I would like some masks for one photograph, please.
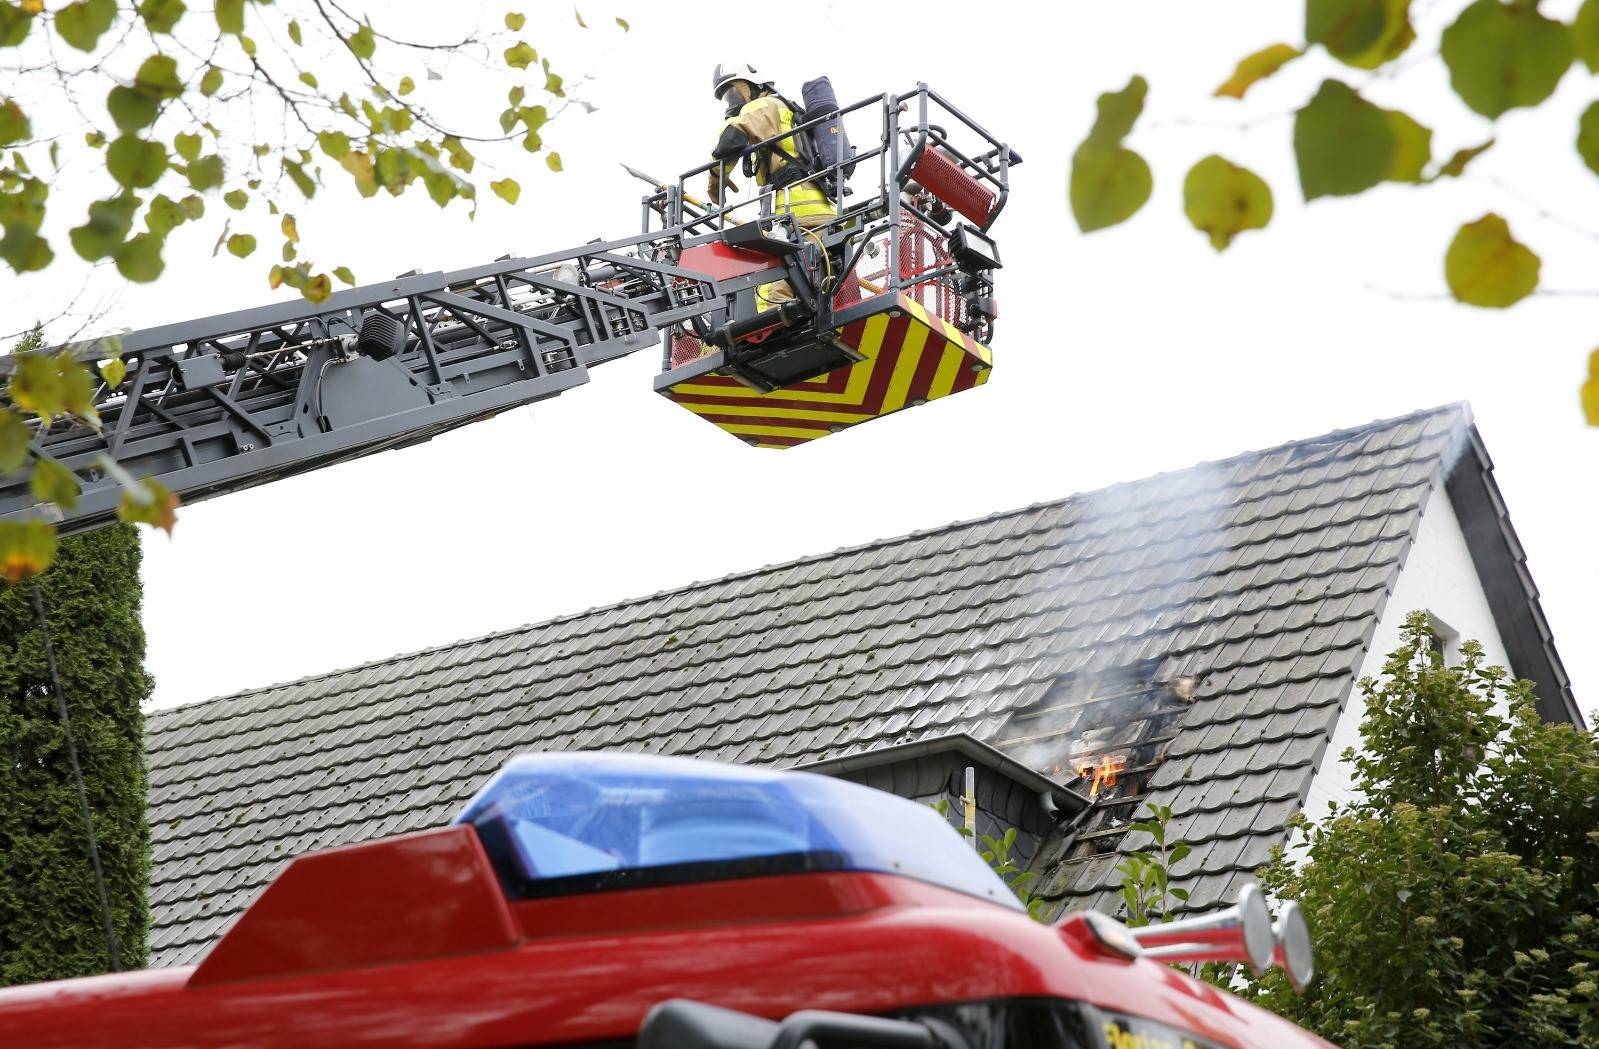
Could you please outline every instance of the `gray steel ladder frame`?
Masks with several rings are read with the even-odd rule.
[[[89,530],[114,519],[123,488],[102,466],[105,455],[134,478],[154,477],[189,503],[387,449],[418,443],[446,431],[587,383],[589,368],[655,345],[656,333],[687,321],[722,322],[730,295],[770,274],[720,281],[659,259],[676,258],[683,244],[680,231],[667,231],[446,273],[416,274],[336,293],[321,303],[288,302],[135,332],[123,338],[117,354],[128,365],[125,380],[115,391],[101,383],[94,394],[101,430],[62,417],[36,430],[32,451],[73,471],[84,487],[80,501],[59,523],[63,534]],[[350,351],[364,315],[382,311],[406,325],[406,347],[386,360]],[[0,520],[45,516],[20,474],[0,479]],[[73,351],[90,360],[108,355],[88,344]],[[0,358],[0,378],[14,370],[13,358]]]

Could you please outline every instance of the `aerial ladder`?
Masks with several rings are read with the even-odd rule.
[[[654,390],[753,446],[782,449],[982,384],[990,372],[998,250],[988,232],[1005,206],[1017,154],[923,83],[907,94],[882,94],[805,118],[791,133],[877,122],[874,144],[819,175],[843,188],[836,220],[804,231],[765,194],[739,202],[697,200],[684,188],[711,168],[706,163],[643,197],[640,234],[533,257],[510,257],[455,272],[414,273],[333,294],[321,302],[285,302],[128,333],[115,351],[127,368],[123,383],[96,389],[97,430],[68,418],[36,426],[31,453],[71,470],[83,488],[76,508],[66,512],[35,502],[25,476],[0,477],[0,520],[58,515],[62,533],[86,531],[114,520],[124,484],[151,477],[189,503],[430,438],[586,384],[592,368],[659,344],[663,360]],[[777,304],[766,290],[786,279],[794,298]],[[104,343],[72,350],[89,362],[107,357]],[[15,358],[3,357],[0,378],[15,370]]]

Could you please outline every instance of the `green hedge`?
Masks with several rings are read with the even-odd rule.
[[[110,962],[76,792],[43,651],[29,583],[7,588],[0,582],[0,985],[108,972]],[[40,579],[106,877],[124,967],[143,967],[147,958],[149,846],[141,705],[153,684],[143,665],[145,643],[140,617],[139,538],[131,526],[119,525],[63,541],[56,562]]]

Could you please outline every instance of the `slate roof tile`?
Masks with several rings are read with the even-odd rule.
[[[998,740],[1013,710],[1042,701],[1060,676],[1158,663],[1158,679],[1195,675],[1198,693],[1177,721],[1149,790],[1176,811],[1176,833],[1196,846],[1184,872],[1198,908],[1229,898],[1269,852],[1303,798],[1441,463],[1470,424],[1457,405],[955,525],[785,564],[354,668],[149,715],[152,841],[152,956],[157,963],[191,962],[289,857],[300,851],[443,822],[508,755],[529,749],[616,746],[786,764],[959,730]],[[1045,872],[1062,905],[1114,905],[1115,867],[1132,836],[1107,854]]]

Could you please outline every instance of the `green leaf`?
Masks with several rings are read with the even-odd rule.
[[[554,172],[561,172],[563,169],[561,157],[558,152],[551,151],[546,156],[546,163],[549,169]]]
[[[1217,97],[1229,97],[1241,100],[1252,85],[1276,73],[1284,65],[1303,54],[1302,50],[1287,44],[1279,43],[1271,45],[1247,56],[1239,61],[1231,77],[1217,88],[1213,94]]]
[[[1445,277],[1451,292],[1459,302],[1487,308],[1504,308],[1512,305],[1534,292],[1539,281],[1540,259],[1535,253],[1514,239],[1505,220],[1496,214],[1489,213],[1477,221],[1462,226],[1449,246],[1445,259]]]
[[[230,208],[237,211],[246,208],[248,201],[248,194],[243,190],[235,188],[224,194],[223,199],[225,204]]]
[[[1309,44],[1320,44],[1332,55],[1348,65],[1364,69],[1374,69],[1397,57],[1414,41],[1415,35],[1409,19],[1409,0],[1306,0],[1306,39]]]
[[[1587,166],[1599,175],[1599,101],[1589,105],[1581,115],[1576,143],[1577,152]]]
[[[98,367],[99,373],[109,388],[115,389],[121,385],[125,378],[127,369],[125,362],[118,357],[114,357],[102,362]]]
[[[8,0],[0,0],[0,47],[14,47],[20,45],[26,38],[31,29],[35,14],[30,11],[25,11]]]
[[[1443,32],[1440,49],[1455,92],[1472,110],[1493,119],[1512,108],[1535,105],[1550,97],[1574,58],[1572,37],[1563,23],[1544,17],[1531,2],[1506,5],[1498,0],[1476,0]]]
[[[518,41],[514,46],[505,50],[504,59],[507,65],[516,69],[525,69],[532,63],[537,60],[537,52],[524,41]]]
[[[123,135],[112,142],[106,150],[107,170],[120,185],[131,188],[145,188],[154,184],[168,168],[168,157],[166,149],[161,143],[148,141],[129,135]]]
[[[626,20],[620,17],[616,17],[615,20],[616,24],[625,32],[630,31],[630,23]]]
[[[94,377],[89,368],[65,351],[55,355],[55,364],[61,377],[62,403],[66,411],[89,423],[93,427],[98,428],[98,415],[93,402],[95,387]]]
[[[96,130],[85,134],[85,142],[90,148],[99,149],[105,145],[105,137],[103,133]]]
[[[305,198],[310,199],[314,196],[316,186],[313,181],[300,164],[286,158],[283,161],[283,167],[285,171]]]
[[[332,272],[334,276],[347,285],[354,286],[356,282],[352,272],[347,266],[339,266],[334,268]]]
[[[305,85],[313,90],[317,90],[319,86],[318,80],[314,74],[309,71],[301,71],[297,78]]]
[[[186,221],[187,217],[177,203],[164,195],[157,195],[151,202],[145,216],[146,225],[152,233],[164,238],[172,229]]]
[[[1599,0],[1584,0],[1576,15],[1571,28],[1571,34],[1575,55],[1583,61],[1592,72],[1599,72]]]
[[[248,234],[233,234],[227,239],[226,244],[227,249],[230,253],[239,258],[244,258],[253,253],[256,248],[257,242],[255,236]]]
[[[1144,77],[1134,75],[1122,91],[1103,93],[1098,97],[1096,119],[1089,133],[1087,141],[1106,145],[1119,144],[1130,131],[1144,108],[1148,87]]]
[[[45,521],[35,519],[23,521],[0,521],[0,575],[13,585],[43,572],[53,563],[57,545],[57,536],[53,527]]]
[[[30,488],[35,500],[53,503],[68,511],[76,507],[81,490],[81,486],[73,472],[53,460],[40,458],[34,463],[30,480]]]
[[[0,102],[0,146],[5,146],[31,138],[31,126],[28,118],[14,99],[7,98]]]
[[[31,435],[31,431],[20,415],[0,405],[0,474],[6,474],[18,469],[25,463]]]
[[[1423,181],[1422,174],[1431,159],[1431,130],[1421,125],[1405,113],[1395,110],[1384,110],[1394,133],[1394,151],[1387,179],[1394,182],[1419,183]]]
[[[326,155],[333,159],[340,159],[350,152],[350,141],[347,135],[342,132],[333,131],[318,132],[317,139],[320,147]]]
[[[66,42],[73,47],[86,52],[94,50],[100,38],[113,23],[117,13],[116,0],[79,0],[57,11],[54,17],[54,27],[57,34]]]
[[[1224,250],[1241,231],[1265,228],[1273,214],[1273,199],[1269,186],[1256,174],[1217,155],[1211,155],[1197,162],[1187,175],[1184,184],[1184,212],[1195,228],[1208,235],[1213,248],[1218,251]]]
[[[413,92],[415,88],[415,81],[409,76],[402,76],[397,85],[397,94],[403,97]]]
[[[1447,177],[1460,177],[1470,162],[1493,146],[1495,140],[1491,138],[1479,145],[1458,150],[1426,180],[1433,181]]]
[[[201,219],[205,213],[205,204],[202,198],[194,194],[188,194],[178,202],[186,218],[191,221]]]
[[[46,268],[55,256],[46,239],[38,235],[35,229],[20,227],[7,227],[4,237],[0,237],[0,259],[4,259],[16,273],[35,272]]]
[[[188,164],[186,172],[189,184],[197,191],[204,192],[215,188],[221,185],[224,177],[224,167],[222,158],[217,154],[211,154],[199,158]]]
[[[293,44],[297,46],[303,46],[302,30],[297,20],[291,19],[287,27],[287,33]]]
[[[211,97],[221,88],[223,81],[223,72],[215,66],[208,66],[200,81],[200,90],[203,96]]]
[[[137,6],[138,13],[150,30],[154,33],[171,34],[177,23],[186,12],[185,0],[144,0]]]
[[[125,133],[134,133],[153,124],[159,114],[160,100],[134,88],[119,85],[111,89],[107,96],[107,109],[118,129]]]
[[[164,238],[152,232],[136,234],[119,248],[115,255],[115,261],[118,272],[131,281],[145,283],[157,280],[164,268],[164,262],[161,256],[161,251],[164,245]]]
[[[376,41],[373,32],[368,24],[363,23],[347,40],[350,50],[359,58],[363,60],[370,60],[375,52]]]
[[[1302,192],[1307,201],[1323,196],[1357,194],[1383,181],[1393,169],[1396,149],[1394,125],[1385,111],[1361,98],[1352,88],[1337,80],[1325,80],[1314,97],[1296,114],[1293,139]]]
[[[516,180],[508,178],[490,182],[490,188],[495,194],[511,205],[516,205],[520,195],[520,187]]]
[[[177,75],[176,62],[168,56],[157,54],[146,58],[135,74],[134,87],[143,93],[161,100],[167,100],[179,97],[183,91],[183,86]]]
[[[139,199],[128,192],[115,197],[91,202],[88,207],[88,221],[83,225],[69,230],[69,236],[75,251],[85,260],[94,261],[114,255],[131,231],[132,221],[139,203]]]
[[[519,12],[508,12],[504,17],[504,23],[507,28],[514,32],[520,31],[524,26],[526,22],[525,15]]]
[[[556,74],[546,70],[546,79],[545,90],[549,93],[558,97],[564,97],[563,78]]]
[[[218,27],[222,33],[238,35],[243,33],[244,27],[244,0],[215,0],[215,15]]]
[[[1068,195],[1074,216],[1082,232],[1090,232],[1117,224],[1131,217],[1148,200],[1152,190],[1152,174],[1146,161],[1137,153],[1121,145],[1121,140],[1130,130],[1142,110],[1147,92],[1147,84],[1142,77],[1134,76],[1122,91],[1102,93],[1098,98],[1096,120],[1087,137],[1074,153],[1069,180]]]
[[[191,162],[198,158],[202,142],[201,137],[197,134],[185,132],[180,132],[174,136],[174,150],[183,160]]]

